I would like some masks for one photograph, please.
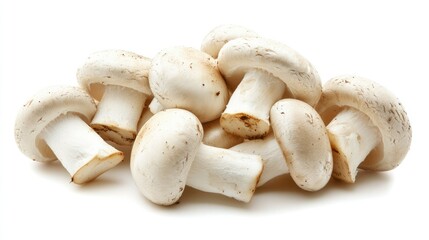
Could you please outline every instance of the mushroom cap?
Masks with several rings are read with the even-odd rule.
[[[201,51],[205,52],[214,58],[217,58],[220,50],[226,43],[234,39],[244,37],[258,37],[258,34],[244,27],[237,25],[220,25],[211,30],[204,38],[201,45]]]
[[[148,74],[151,64],[150,59],[128,51],[120,50],[106,50],[102,51],[96,52],[90,55],[85,62],[77,71],[77,78],[80,85],[90,93],[92,97],[99,101],[103,95],[105,85],[115,85],[133,89],[149,96],[152,95],[148,81]]]
[[[245,73],[254,69],[260,69],[269,73],[285,82],[293,97],[308,103],[312,106],[316,105],[321,95],[322,91],[321,81],[317,72],[309,62],[295,51],[284,44],[269,39],[261,38],[239,38],[230,41],[222,47],[219,54],[218,61],[218,67],[227,82],[229,89],[235,89],[243,78]]]
[[[304,190],[313,191],[319,190],[327,184],[331,176],[333,168],[333,157],[328,135],[324,122],[314,108],[304,102],[293,99],[284,99],[275,103],[270,111],[271,125],[275,136],[285,157],[290,173],[296,184]]]
[[[173,47],[162,51],[153,58],[152,65],[149,75],[149,83],[155,97],[165,108],[181,108],[190,111],[196,115],[201,122],[207,122],[219,118],[227,103],[229,96],[228,90],[224,80],[218,70],[217,65],[215,60],[207,54],[195,49],[187,47]]]
[[[362,77],[349,75],[343,75],[331,79],[324,84],[324,88],[322,96],[317,106],[317,110],[327,125],[344,107],[350,107],[358,110],[367,115],[378,129],[381,135],[382,139],[381,143],[373,150],[358,167],[367,170],[384,171],[391,170],[399,165],[407,153],[410,147],[412,136],[412,132],[409,120],[404,108],[397,98],[388,90],[375,82]]]
[[[44,140],[38,136],[43,131],[46,126],[58,117],[66,114],[70,112],[75,113],[81,117],[83,121],[89,123],[96,112],[96,106],[94,100],[81,88],[69,86],[53,86],[40,91],[23,106],[18,113],[15,124],[15,140],[20,150],[27,156],[35,161],[46,162],[56,160],[56,157]]]
[[[143,195],[154,203],[162,205],[170,205],[178,201],[185,187],[188,174],[202,140],[203,134],[203,129],[201,124],[194,114],[182,109],[167,109],[156,114],[146,122],[136,137],[131,154],[130,166],[132,175],[137,186]]]

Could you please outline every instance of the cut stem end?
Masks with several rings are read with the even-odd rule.
[[[333,158],[334,164],[332,173],[333,177],[346,182],[351,183],[355,182],[356,177],[358,170],[358,166],[365,160],[368,155],[381,141],[380,134],[377,127],[372,122],[367,115],[353,108],[345,108],[331,121],[327,127],[329,137],[333,153]]]

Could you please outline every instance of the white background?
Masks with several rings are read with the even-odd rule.
[[[1,25],[0,42],[1,151],[0,168],[0,239],[108,239],[197,238],[201,239],[258,238],[323,238],[354,239],[371,238],[427,239],[429,217],[428,176],[429,163],[426,138],[429,133],[427,123],[429,48],[429,16],[425,1],[358,1],[354,2],[338,1],[195,1],[46,1],[2,0],[0,8]],[[59,163],[43,164],[33,162],[20,153],[15,144],[13,130],[17,110],[37,90],[50,85],[76,85],[75,71],[90,52],[106,49],[125,49],[150,57],[163,48],[176,45],[184,45],[198,48],[203,37],[215,26],[230,23],[243,25],[267,37],[282,41],[302,54],[314,64],[324,81],[338,74],[357,74],[377,81],[395,93],[402,100],[413,126],[413,140],[410,152],[398,169],[384,173],[360,173],[356,183],[352,185],[331,181],[325,189],[316,193],[303,192],[295,186],[288,176],[278,178],[258,190],[250,204],[245,204],[217,195],[186,189],[180,203],[172,207],[158,207],[141,196],[133,182],[126,162],[87,185],[79,186],[69,183],[69,176]]]

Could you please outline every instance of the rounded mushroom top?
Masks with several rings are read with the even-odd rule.
[[[219,69],[227,82],[229,88],[233,90],[237,87],[246,72],[256,69],[269,73],[285,82],[293,97],[308,103],[312,106],[316,105],[320,97],[322,91],[321,82],[318,73],[308,61],[294,50],[283,44],[269,39],[261,38],[239,38],[230,41],[222,47],[219,53],[218,62]]]
[[[220,25],[211,30],[204,38],[201,45],[201,51],[205,52],[214,58],[217,58],[220,50],[226,43],[234,39],[244,37],[258,37],[258,34],[244,27],[236,25]]]
[[[333,166],[333,157],[330,142],[324,122],[314,108],[304,102],[294,99],[284,99],[275,103],[271,108],[270,115],[273,132],[285,157],[291,175],[297,185],[303,189],[310,191],[314,191],[319,190],[325,186],[331,177]]]
[[[357,76],[346,75],[333,78],[324,84],[324,88],[322,96],[317,106],[317,110],[327,125],[344,107],[350,107],[358,110],[367,115],[378,129],[382,137],[382,141],[367,157],[359,167],[363,169],[382,171],[392,169],[399,165],[408,151],[411,143],[412,133],[410,123],[407,115],[402,105],[394,95],[382,86],[370,80]]]
[[[139,132],[135,140],[132,150],[130,164],[132,174],[136,184],[143,195],[153,202],[162,205],[171,205],[179,199],[185,187],[187,177],[203,136],[203,128],[196,116],[188,111],[180,109],[167,109],[156,114],[148,120]]]
[[[187,47],[173,47],[162,51],[153,58],[152,65],[149,75],[149,83],[155,97],[165,108],[180,108],[188,110],[195,114],[201,122],[207,122],[219,118],[226,105],[229,95],[225,82],[218,70],[217,65],[215,60],[207,54],[195,49]]]
[[[15,140],[20,150],[28,157],[36,161],[44,162],[56,160],[55,156],[44,140],[38,136],[43,131],[46,126],[58,117],[66,114],[70,112],[78,114],[85,122],[89,123],[96,112],[96,106],[94,100],[81,88],[69,86],[57,86],[44,89],[40,91],[23,106],[18,113],[15,124]]]
[[[77,71],[77,77],[79,84],[89,92],[94,99],[100,100],[104,92],[104,85],[112,85],[126,87],[143,93],[147,95],[152,95],[148,81],[148,74],[151,64],[150,59],[128,51],[118,50],[106,50],[102,51],[96,52],[90,55],[85,62]]]

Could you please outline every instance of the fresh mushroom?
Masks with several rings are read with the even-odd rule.
[[[263,167],[260,156],[240,153],[225,149],[217,148],[202,144],[203,130],[202,125],[195,115],[188,111],[181,109],[167,109],[156,114],[145,124],[136,137],[131,155],[131,172],[138,188],[143,195],[154,203],[162,205],[170,205],[178,201],[186,185],[203,191],[223,194],[241,201],[247,202],[251,199]]]
[[[221,48],[228,42],[234,39],[245,37],[258,37],[258,34],[244,27],[236,25],[220,25],[211,30],[204,38],[201,45],[201,50],[216,59]]]
[[[115,166],[123,160],[123,153],[117,150],[108,144],[92,129],[87,124],[92,118],[96,111],[96,106],[93,100],[84,90],[74,87],[51,87],[41,91],[25,104],[18,114],[15,125],[15,139],[20,150],[27,156],[35,161],[44,162],[54,161],[58,159],[69,173],[73,182],[79,184],[85,183],[94,179],[101,174]]]
[[[269,113],[271,106],[282,97],[286,90],[291,92],[291,97],[304,101],[313,106],[318,102],[321,94],[321,83],[318,75],[316,71],[308,61],[292,49],[278,42],[262,38],[240,38],[230,41],[222,47],[219,53],[218,62],[218,66],[230,89],[235,89],[221,117],[221,126],[228,132],[244,138],[256,138],[265,136],[268,132],[270,128]]]
[[[314,191],[321,189],[326,185],[331,177],[333,166],[333,158],[329,140],[324,122],[314,108],[304,102],[294,99],[284,99],[275,103],[271,108],[270,115],[273,132],[285,157],[291,176],[297,185],[305,190]]]
[[[254,32],[244,27],[236,25],[220,25],[211,30],[205,37],[202,42],[201,46],[201,50],[216,59],[220,50],[225,44],[234,39],[245,37],[257,37],[258,35]],[[203,124],[204,132],[203,142],[208,145],[223,148],[229,148],[240,143],[244,140],[242,137],[234,135],[225,131],[220,124],[220,119],[217,119],[210,122]]]
[[[166,49],[157,54],[153,60],[151,69],[149,75],[149,83],[155,97],[161,105],[167,108],[181,108],[190,111],[196,115],[201,122],[207,122],[219,118],[226,105],[229,96],[226,84],[218,70],[215,60],[207,54],[192,48],[182,47],[173,47],[175,48]]]
[[[137,131],[137,125],[143,110],[146,99],[152,95],[148,81],[148,73],[151,63],[149,59],[131,52],[119,50],[107,50],[91,54],[86,61],[78,70],[77,74],[78,82],[99,102],[96,113],[91,123],[91,127],[95,129],[104,139],[114,142],[120,145],[132,145]]]
[[[289,170],[284,156],[281,148],[275,138],[274,134],[271,132],[266,136],[262,139],[255,139],[246,141],[229,148],[231,150],[243,153],[259,155],[263,161],[264,167],[258,183],[257,188],[265,184],[265,183],[278,176],[289,173]]]
[[[210,122],[205,123],[203,124],[204,134],[202,142],[207,145],[222,148],[229,148],[233,146],[243,142],[245,140],[244,139],[238,136],[228,133],[222,129],[219,119],[217,119]]]
[[[361,77],[345,75],[334,78],[325,83],[322,96],[318,104],[317,109],[327,125],[330,140],[333,151],[334,161],[333,177],[351,183],[355,182],[358,168],[375,171],[386,171],[397,167],[405,157],[411,144],[412,134],[410,123],[406,113],[402,105],[396,97],[386,89],[373,81]]]

